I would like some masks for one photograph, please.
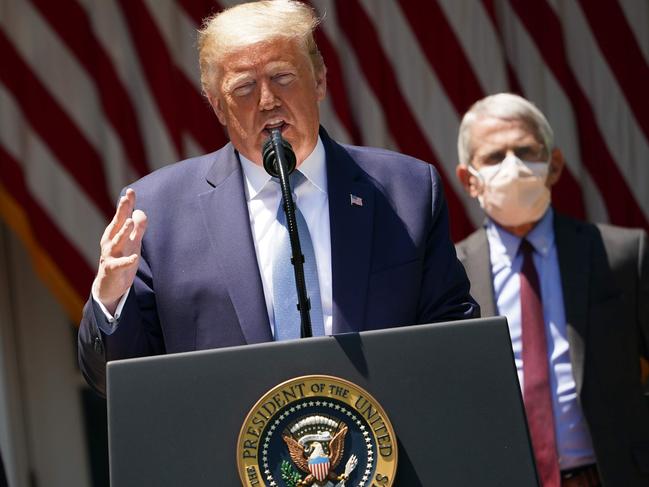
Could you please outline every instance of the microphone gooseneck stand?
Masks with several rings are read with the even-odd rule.
[[[292,256],[291,260],[294,270],[294,275],[298,299],[297,308],[300,314],[301,322],[301,338],[312,337],[312,331],[310,315],[311,306],[306,287],[304,271],[304,256],[301,249],[295,214],[295,209],[289,180],[289,176],[296,168],[296,158],[291,146],[286,140],[282,138],[280,129],[273,129],[269,138],[264,144],[262,151],[263,164],[266,171],[272,176],[278,178],[281,188],[283,206],[286,217]]]

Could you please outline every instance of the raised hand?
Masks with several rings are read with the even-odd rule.
[[[120,198],[115,215],[103,233],[100,243],[101,252],[98,271],[93,286],[93,294],[107,309],[113,315],[120,299],[128,290],[133,283],[138,267],[141,249],[141,242],[147,226],[147,216],[140,210],[134,210],[136,194],[132,189],[127,189],[125,195]]]

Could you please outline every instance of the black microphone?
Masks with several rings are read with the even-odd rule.
[[[281,131],[278,127],[271,130],[271,135],[263,145],[262,152],[263,165],[266,171],[273,177],[280,178],[280,171],[278,165],[278,153],[280,158],[283,156],[286,164],[287,175],[289,175],[295,170],[296,164],[296,157],[290,143],[281,136]]]
[[[301,249],[293,200],[290,185],[289,176],[296,168],[296,157],[290,143],[281,136],[281,130],[277,128],[271,130],[271,135],[262,148],[262,156],[264,168],[270,175],[279,179],[282,195],[282,199],[287,220],[287,225],[292,255],[291,262],[293,266],[296,289],[298,299],[297,308],[300,314],[301,330],[301,338],[312,337],[312,331],[310,315],[310,302],[307,292],[304,270],[304,256]]]

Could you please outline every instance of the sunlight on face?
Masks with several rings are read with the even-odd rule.
[[[230,139],[237,150],[247,158],[258,164],[262,164],[261,147],[269,135],[269,129],[278,127],[294,149],[298,165],[311,153],[317,142],[319,123],[319,102],[324,98],[326,91],[325,68],[316,74],[306,51],[297,41],[285,38],[278,38],[241,48],[225,56],[219,64],[216,85],[207,96],[219,120],[227,129]]]

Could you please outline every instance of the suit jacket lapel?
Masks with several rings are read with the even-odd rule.
[[[589,285],[588,272],[590,249],[590,243],[585,232],[581,232],[579,226],[564,217],[555,213],[554,225],[556,245],[560,270],[568,338],[570,345],[570,353],[577,392],[580,393],[583,382],[584,363],[586,347]]]
[[[491,269],[489,246],[485,229],[483,228],[471,235],[465,243],[465,252],[463,261],[471,286],[470,292],[473,297],[481,306],[481,316],[496,316],[496,310]]]
[[[214,248],[213,260],[219,264],[221,274],[214,277],[226,285],[244,336],[247,343],[255,343],[272,341],[272,337],[252,234],[245,194],[242,170],[236,154],[230,143],[217,153],[216,159],[206,176],[207,181],[213,188],[199,195],[200,205],[207,230]]]
[[[363,328],[364,322],[368,279],[370,272],[374,211],[374,189],[365,178],[365,174],[343,148],[329,138],[322,128],[320,134],[326,152],[331,242],[333,310],[333,333],[342,333],[358,331]],[[351,200],[352,196],[360,198],[353,205]]]

